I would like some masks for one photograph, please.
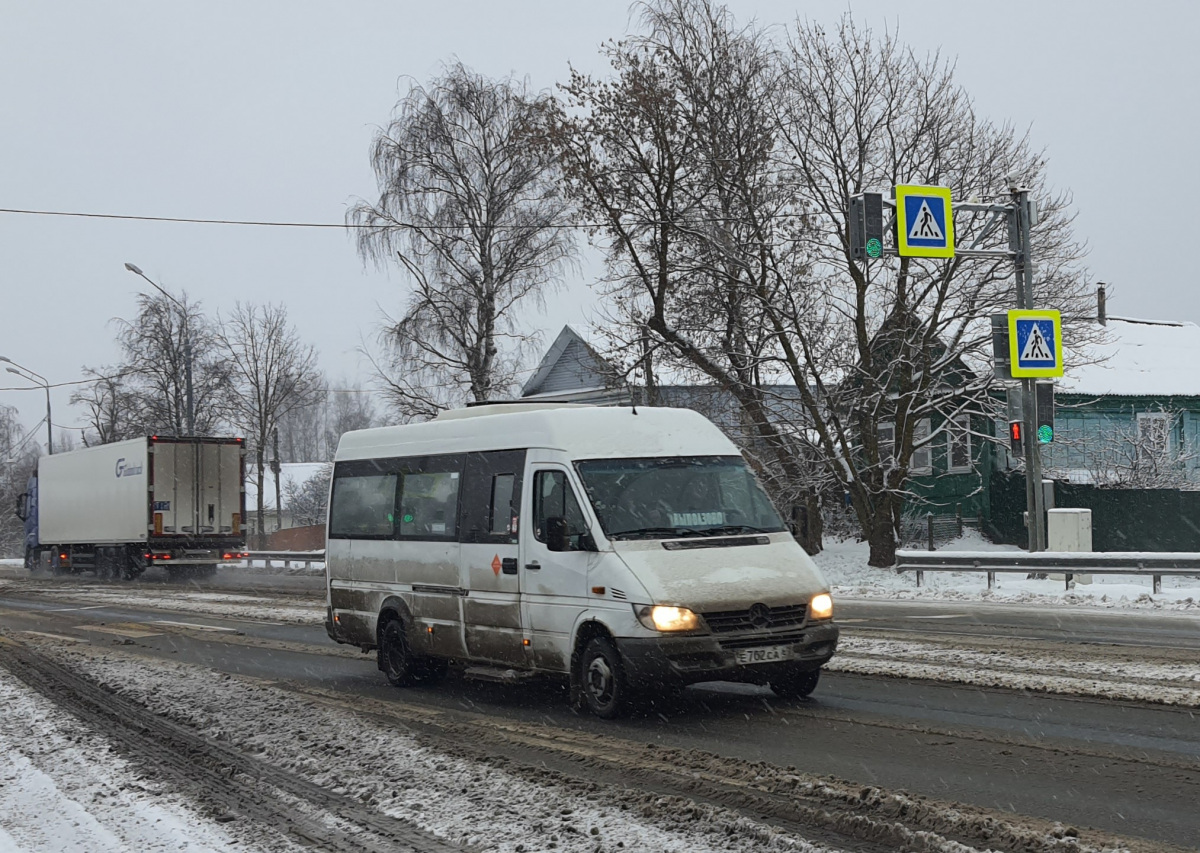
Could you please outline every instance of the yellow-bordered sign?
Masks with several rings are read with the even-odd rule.
[[[897,250],[900,256],[911,257],[950,258],[955,255],[954,228],[950,188],[934,186],[897,185],[895,189]]]
[[[1009,332],[1009,348],[1012,376],[1016,378],[1046,378],[1063,376],[1061,321],[1060,311],[1052,310],[1012,310],[1007,312]]]

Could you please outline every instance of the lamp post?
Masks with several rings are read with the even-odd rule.
[[[128,270],[146,281],[180,308],[183,325],[183,340],[185,363],[186,407],[187,429],[189,435],[195,435],[192,369],[192,349],[190,335],[190,325],[186,307],[171,294],[151,279],[138,267],[127,261],[124,266]]]
[[[6,371],[39,385],[45,389],[46,398],[47,448],[47,455],[53,455],[50,387],[48,381],[44,377],[4,356],[0,356],[0,361],[11,365]]]

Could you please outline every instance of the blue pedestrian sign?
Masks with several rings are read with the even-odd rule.
[[[1014,378],[1044,378],[1059,377],[1063,376],[1061,317],[1057,310],[1014,310],[1008,312],[1011,373]]]
[[[897,185],[895,189],[896,199],[896,239],[898,255],[908,257],[952,258],[955,252],[954,231],[950,189],[935,186]]]

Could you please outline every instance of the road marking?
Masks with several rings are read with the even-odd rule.
[[[946,614],[942,615],[911,615],[904,618],[918,620],[933,620],[946,619],[967,618],[970,614]]]
[[[152,620],[149,624],[162,625],[172,627],[186,628],[206,631],[219,632],[236,632],[237,629],[225,627],[206,625],[201,624],[163,620]]]
[[[74,637],[70,636],[45,632],[29,630],[22,630],[21,633],[42,638],[77,643],[88,643],[89,641],[85,638]]]
[[[132,625],[126,627],[122,627],[102,625],[81,625],[73,627],[77,630],[91,631],[110,634],[130,638],[145,638],[155,636],[159,636],[163,633],[159,631],[148,631],[143,628]]]
[[[43,611],[50,613],[83,611],[90,610],[101,609],[111,606],[109,605],[97,605],[93,606],[50,609]]]

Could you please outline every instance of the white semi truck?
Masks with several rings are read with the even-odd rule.
[[[148,436],[41,458],[27,491],[18,498],[17,513],[25,523],[25,565],[33,571],[48,570],[58,573],[93,571],[99,577],[133,579],[151,566],[161,566],[174,575],[204,575],[214,573],[218,562],[241,558],[245,548],[245,449],[243,439]]]

